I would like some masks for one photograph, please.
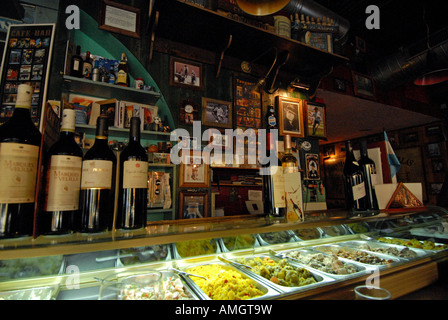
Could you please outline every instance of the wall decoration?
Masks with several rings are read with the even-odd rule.
[[[311,137],[326,138],[326,124],[325,109],[325,105],[321,103],[311,102],[305,102],[305,110],[306,114],[305,119],[307,127],[307,136]]]
[[[334,78],[333,80],[334,90],[344,92],[346,92],[347,87],[346,85],[346,81],[343,79],[338,78]]]
[[[208,194],[204,192],[194,192],[180,191],[179,208],[179,219],[186,219],[203,218],[208,217]]]
[[[1,70],[0,107],[0,124],[4,123],[12,116],[17,96],[17,90],[19,85],[24,83],[33,86],[32,104],[30,112],[34,123],[42,133],[43,111],[46,104],[46,98],[49,75],[49,66],[52,54],[55,30],[55,24],[21,24],[19,25],[10,25],[8,31],[6,38]]]
[[[431,144],[427,144],[427,151],[428,157],[437,157],[441,156],[441,148],[439,143],[429,143]]]
[[[179,187],[205,188],[209,186],[209,162],[206,158],[207,154],[203,154],[199,151],[194,151],[190,152],[183,152],[181,157],[180,172],[180,180]]]
[[[288,134],[293,137],[304,137],[305,135],[303,116],[303,112],[302,101],[301,99],[285,97],[278,96],[276,97],[277,103],[277,109],[279,113],[279,119],[280,135],[284,135]]]
[[[305,179],[320,179],[319,156],[319,154],[305,154],[306,166],[306,175]]]
[[[199,90],[203,90],[203,68],[202,64],[196,63],[182,59],[171,57],[170,60],[170,86],[176,86],[190,89]]]
[[[396,175],[397,181],[408,183],[415,182],[417,181],[422,183],[422,185],[426,185],[424,170],[424,165],[422,155],[422,151],[420,147],[412,147],[408,148],[403,148],[395,150],[395,153],[401,163],[401,167],[398,171]],[[426,188],[423,188],[423,201],[427,201]]]
[[[369,76],[358,73],[354,71],[352,71],[352,75],[354,90],[355,95],[361,97],[374,100],[376,95],[375,90],[375,86],[373,78]]]
[[[179,119],[179,123],[185,125],[192,125],[194,120],[195,121],[200,121],[199,114],[199,107],[193,100],[188,98],[184,100],[179,103],[179,108],[180,112],[179,114],[180,118]]]
[[[234,75],[234,104],[235,126],[244,130],[249,128],[258,129],[262,128],[262,115],[261,92],[257,85],[258,84],[257,80],[251,77],[239,75]]]
[[[107,0],[103,0],[100,6],[99,21],[99,28],[105,30],[129,36],[136,38],[140,38],[140,20],[141,18],[140,9],[134,7],[111,1]]]
[[[231,102],[202,97],[202,124],[208,126],[215,127],[228,128],[232,128],[232,106]]]

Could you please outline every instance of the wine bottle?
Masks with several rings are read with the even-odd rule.
[[[81,56],[81,47],[77,45],[76,52],[72,57],[71,60],[70,72],[70,76],[71,76],[82,78],[83,76],[83,64],[84,60]]]
[[[365,188],[364,175],[361,167],[354,157],[351,141],[346,141],[346,157],[343,171],[345,182],[345,189],[346,209],[350,211],[352,215],[359,211],[365,211],[367,207],[366,206],[366,193]]]
[[[116,226],[117,229],[136,229],[145,227],[146,225],[148,186],[148,157],[146,151],[140,144],[140,118],[136,117],[132,117],[131,122],[129,143],[121,153],[120,158],[119,193]]]
[[[267,137],[268,138],[267,145],[267,158],[270,160],[265,162],[262,166],[264,171],[263,178],[263,202],[265,214],[272,218],[276,218],[283,219],[286,214],[286,203],[284,183],[284,178],[282,164],[278,158],[274,136],[271,132]]]
[[[285,135],[284,140],[284,149],[285,151],[283,156],[281,160],[283,169],[283,171],[285,174],[299,171],[299,167],[297,158],[292,154],[292,150],[291,137],[290,135]]]
[[[76,111],[72,109],[64,109],[63,114],[59,140],[52,145],[48,152],[45,206],[39,220],[40,232],[44,234],[66,234],[75,231],[75,220],[79,215],[79,197],[81,178],[81,172],[83,152],[74,139]]]
[[[93,66],[90,51],[88,51],[87,50],[85,59],[83,63],[82,70],[83,77],[87,79],[91,79],[92,77],[92,72]]]
[[[374,211],[379,210],[378,204],[375,192],[374,185],[377,184],[377,175],[375,163],[373,160],[368,157],[367,144],[366,140],[361,140],[361,146],[360,151],[361,155],[358,162],[362,169],[364,174],[365,179],[366,199],[367,205],[366,209]]]
[[[33,90],[31,86],[26,84],[22,84],[18,86],[18,93],[14,112],[12,117],[4,124],[0,128],[0,238],[8,238],[24,236],[28,236],[33,234],[36,180],[38,171],[38,160],[42,137],[41,134],[32,121],[30,112]]]
[[[129,87],[130,82],[129,75],[129,69],[127,61],[126,53],[122,53],[121,58],[121,60],[118,66],[118,70],[117,74],[116,83],[118,85]]]
[[[114,154],[108,147],[108,119],[104,116],[98,116],[97,123],[95,141],[93,147],[86,152],[82,165],[82,170],[80,200],[80,217],[81,219],[79,229],[82,232],[91,233],[100,232],[112,229],[113,224],[114,206],[114,192],[116,164],[116,158]]]

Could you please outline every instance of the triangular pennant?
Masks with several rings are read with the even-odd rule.
[[[425,207],[421,201],[401,182],[397,186],[397,187],[390,200],[386,207],[387,210],[395,210],[413,208],[423,208]]]

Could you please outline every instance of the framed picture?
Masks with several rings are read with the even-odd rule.
[[[234,114],[236,127],[244,130],[249,128],[258,129],[262,128],[262,106],[260,89],[258,86],[258,79],[249,76],[241,75],[235,75],[234,78]]]
[[[442,129],[440,125],[433,125],[425,128],[426,136],[431,137],[438,139],[444,138],[443,137],[443,133]]]
[[[334,90],[344,92],[346,92],[346,81],[343,79],[338,78],[334,78],[333,81],[334,86]]]
[[[179,107],[180,113],[179,123],[185,125],[192,125],[194,120],[195,121],[199,121],[200,119],[198,113],[199,115],[199,107],[193,100],[189,99],[185,99],[179,103]]]
[[[210,145],[214,147],[220,147],[224,150],[230,148],[230,142],[233,137],[232,135],[228,135],[220,133],[214,132],[210,132],[209,141]]]
[[[180,179],[179,187],[188,187],[199,188],[204,187],[204,188],[209,186],[209,163],[205,157],[207,157],[207,154],[203,154],[199,151],[194,151],[192,152],[183,152],[181,157],[180,172]]]
[[[204,192],[188,192],[180,191],[179,208],[179,219],[188,219],[203,218],[208,217],[208,194]]]
[[[279,117],[280,135],[284,135],[288,134],[293,137],[304,137],[305,135],[304,125],[303,118],[303,113],[302,100],[294,98],[276,96],[277,104],[278,109],[279,113]]]
[[[197,137],[183,136],[178,136],[178,143],[179,143],[183,144],[181,146],[182,149],[187,149],[194,150],[198,149],[198,144]]]
[[[207,98],[203,96],[202,101],[202,124],[212,127],[232,128],[232,106],[231,102],[224,101]]]
[[[432,169],[433,173],[445,172],[444,171],[444,164],[442,159],[432,159],[431,161],[432,165]]]
[[[441,156],[441,151],[440,144],[438,143],[429,143],[431,144],[427,144],[427,152],[429,157],[437,157]]]
[[[366,75],[361,74],[354,71],[352,71],[352,75],[354,90],[354,94],[357,96],[369,99],[375,99],[375,86],[373,78]]]
[[[307,126],[307,136],[311,137],[326,138],[326,124],[325,109],[325,105],[320,103],[312,102],[305,102],[305,106],[306,114],[305,119]]]
[[[119,3],[107,0],[103,0],[100,7],[99,20],[99,28],[113,32],[136,38],[140,38],[140,20],[141,18],[140,9]]]
[[[443,186],[443,183],[430,183],[430,194],[435,195],[441,194],[440,193]]]
[[[170,85],[175,86],[192,89],[199,90],[203,90],[203,68],[202,64],[196,63],[181,59],[173,57],[171,57],[170,62]]]
[[[320,175],[319,172],[320,172],[319,165],[319,155],[317,154],[307,154],[305,155],[306,161],[306,178],[304,179],[314,179],[312,180],[320,179]]]

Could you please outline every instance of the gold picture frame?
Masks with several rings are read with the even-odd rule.
[[[202,97],[202,124],[208,126],[212,127],[227,128],[232,128],[232,104],[231,102]]]
[[[189,152],[182,152],[181,157],[179,187],[202,188],[206,188],[210,185],[209,176],[209,166],[208,155],[199,151],[191,151]]]
[[[137,8],[119,3],[108,0],[103,0],[100,6],[99,19],[99,28],[105,30],[140,39],[140,33],[141,11],[139,8]]]
[[[281,136],[288,135],[295,137],[305,137],[305,133],[303,117],[303,102],[301,99],[286,97],[277,96],[276,99],[277,105],[277,109],[279,113],[279,132]]]

